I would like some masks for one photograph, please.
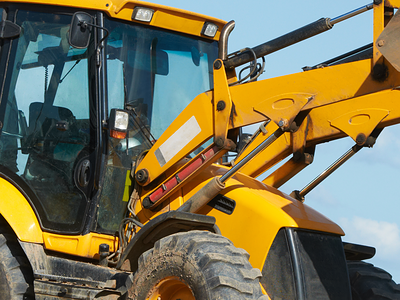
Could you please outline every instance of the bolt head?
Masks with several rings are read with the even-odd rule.
[[[218,101],[217,106],[217,111],[221,111],[225,109],[226,105],[226,104],[225,102],[221,100],[222,101]]]
[[[109,246],[110,245],[106,244],[102,243],[104,244],[100,244],[99,249],[100,254],[102,252],[109,252]]]
[[[214,69],[219,70],[222,66],[222,61],[220,60],[216,60],[214,63]]]
[[[148,209],[151,208],[151,207],[153,204],[150,199],[149,197],[145,197],[143,200],[143,204],[142,202],[144,208]]]
[[[220,137],[219,137],[215,140],[215,144],[220,148],[222,148],[224,145],[224,139]]]
[[[140,169],[142,170],[138,170],[135,176],[138,183],[143,184],[148,180],[148,171],[145,169]]]
[[[284,119],[281,119],[278,124],[279,127],[286,127],[288,124],[288,120]]]
[[[360,146],[362,146],[366,141],[366,136],[362,133],[361,133],[357,135],[356,140],[356,144]]]

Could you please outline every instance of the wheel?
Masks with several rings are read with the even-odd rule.
[[[25,255],[17,241],[13,233],[9,233],[8,230],[4,230],[4,226],[0,225],[0,292],[0,300],[29,300],[34,299],[33,290],[33,275],[28,261]]]
[[[394,282],[391,275],[382,269],[375,267],[371,264],[360,261],[348,261],[348,268],[351,286],[353,300],[396,300],[400,299],[400,285]]]
[[[219,235],[204,231],[192,231],[168,236],[156,242],[153,248],[142,254],[138,262],[138,269],[134,276],[133,284],[129,294],[129,299],[142,300],[148,299],[153,300],[176,300],[180,299],[190,300],[195,299],[200,300],[233,299],[237,300],[246,299],[266,300],[268,296],[263,296],[258,278],[261,277],[261,271],[253,268],[248,261],[249,256],[246,251],[234,247],[231,241]]]

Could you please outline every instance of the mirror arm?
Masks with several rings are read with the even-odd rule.
[[[101,29],[105,31],[106,33],[102,39],[99,42],[96,48],[96,63],[99,68],[101,65],[101,58],[100,54],[102,46],[103,41],[109,36],[109,32],[106,28],[98,26],[94,26]]]
[[[96,50],[96,63],[99,68],[101,65],[101,60],[100,53],[103,41],[109,36],[109,31],[107,28],[100,26],[94,24],[88,23],[85,21],[81,21],[77,24],[81,27],[85,28],[85,29],[89,26],[95,27],[105,31],[106,32],[105,36],[101,39],[97,45]]]

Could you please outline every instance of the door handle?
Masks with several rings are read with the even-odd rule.
[[[78,170],[78,183],[81,187],[85,187],[89,184],[90,174],[90,162],[88,159],[84,159],[79,163]]]

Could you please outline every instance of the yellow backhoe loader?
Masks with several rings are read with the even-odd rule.
[[[372,147],[383,128],[400,122],[400,17],[398,0],[378,0],[335,18],[324,18],[261,45],[228,54],[227,43],[235,23],[164,6],[135,0],[10,0],[0,2],[0,281],[0,300],[23,300],[95,299],[104,300],[151,299],[155,300],[280,299],[400,299],[400,288],[387,272],[362,261],[375,255],[373,247],[342,242],[343,231],[339,226],[303,203],[306,195],[327,176],[363,147]],[[330,29],[337,23],[371,9],[374,13],[373,42],[368,45],[304,70],[300,73],[258,81],[267,55]],[[278,190],[281,185],[312,163],[316,144],[346,137],[352,137],[355,145],[305,188],[288,195]],[[242,134],[242,128],[252,124],[260,125],[253,135]],[[274,170],[261,181],[257,179],[268,170]]]

